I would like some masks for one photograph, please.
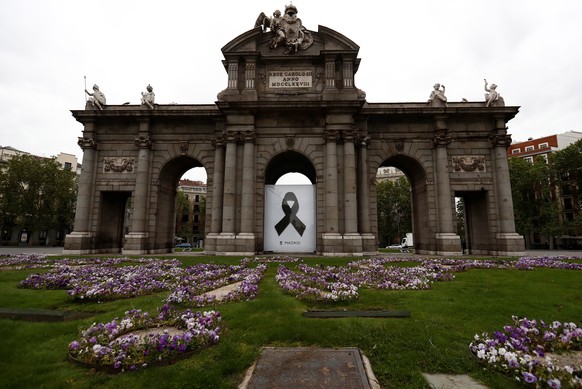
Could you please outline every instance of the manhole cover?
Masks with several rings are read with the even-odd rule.
[[[371,388],[368,380],[359,349],[355,348],[339,348],[335,349],[268,347],[263,349],[261,356],[254,370],[246,388],[255,389],[321,388],[340,389],[346,388],[355,389],[366,389]]]

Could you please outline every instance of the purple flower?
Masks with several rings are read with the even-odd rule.
[[[536,376],[530,373],[526,372],[522,372],[523,377],[525,382],[528,383],[533,383],[537,382],[537,380]]]
[[[548,379],[547,382],[548,386],[553,389],[561,389],[561,383],[559,379],[553,378],[555,379]]]
[[[78,341],[74,341],[69,344],[69,349],[72,350],[76,350],[80,347],[80,343]]]

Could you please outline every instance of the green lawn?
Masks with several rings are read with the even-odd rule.
[[[434,283],[432,290],[412,291],[392,291],[360,290],[360,299],[351,302],[314,304],[302,302],[282,293],[274,280],[278,264],[271,264],[260,285],[260,296],[252,301],[213,306],[223,315],[221,339],[217,345],[170,365],[113,375],[73,365],[67,359],[67,345],[79,336],[79,332],[95,322],[107,322],[134,307],[155,313],[168,293],[102,303],[74,303],[64,291],[17,289],[17,283],[36,270],[0,271],[0,307],[75,310],[94,312],[89,319],[57,323],[30,322],[0,319],[0,388],[147,388],[235,388],[241,382],[246,369],[257,359],[263,346],[359,347],[370,360],[373,370],[383,387],[398,388],[429,388],[420,373],[449,373],[468,374],[491,388],[520,388],[518,384],[499,374],[484,370],[470,352],[468,346],[475,334],[495,330],[511,322],[511,315],[545,320],[572,321],[579,324],[582,319],[582,271],[539,269],[531,271],[501,270],[471,270],[457,274],[454,281]],[[410,318],[362,318],[310,319],[302,317],[302,312],[309,309],[346,309],[350,310],[381,309],[410,311]],[[241,258],[201,257],[179,257],[185,266],[200,262],[235,263]],[[307,264],[343,264],[354,259],[328,258],[305,258]]]

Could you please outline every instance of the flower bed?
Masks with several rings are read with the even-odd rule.
[[[193,312],[189,310],[178,312],[169,305],[163,305],[156,317],[151,317],[148,313],[135,309],[127,312],[124,318],[120,320],[116,319],[108,323],[101,323],[95,324],[81,333],[81,338],[69,343],[69,355],[72,360],[87,366],[108,371],[118,371],[133,370],[155,364],[161,364],[170,363],[182,357],[218,342],[220,329],[218,325],[221,319],[220,313],[215,311],[203,312]],[[172,332],[169,328],[175,328],[179,331]]]
[[[578,360],[578,365],[559,364],[557,357],[547,355],[550,353],[561,354],[573,351],[582,351],[582,329],[573,323],[553,321],[550,325],[542,321],[530,320],[526,318],[520,319],[514,316],[512,325],[505,325],[502,330],[494,332],[492,336],[487,333],[475,335],[474,340],[470,345],[471,352],[482,362],[491,368],[514,378],[518,381],[537,387],[562,388],[582,388],[582,361]]]
[[[221,303],[240,301],[247,301],[255,298],[258,294],[259,287],[258,285],[263,275],[267,268],[266,264],[261,264],[254,268],[250,268],[243,266],[224,266],[216,265],[212,266],[212,270],[205,266],[188,268],[189,274],[183,277],[175,288],[166,300],[168,303],[185,304],[201,307]],[[240,281],[240,285],[234,290],[220,297],[208,292],[230,284],[236,283]]]

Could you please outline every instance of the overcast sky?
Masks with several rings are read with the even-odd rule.
[[[252,28],[260,11],[270,15],[276,8],[283,12],[287,2],[267,0],[230,1],[156,0],[2,0],[0,15],[0,145],[48,157],[62,152],[73,154],[82,162],[82,151],[76,143],[83,129],[69,111],[84,108],[85,75],[88,91],[95,82],[106,95],[108,104],[138,103],[147,84],[153,85],[157,103],[210,104],[215,102],[217,93],[226,88],[227,75],[222,65],[221,48],[234,38]],[[322,25],[342,33],[360,46],[361,64],[355,78],[356,86],[366,92],[368,102],[425,102],[436,82],[445,84],[448,101],[484,100],[483,79],[496,84],[507,105],[520,106],[520,113],[507,125],[514,141],[571,131],[582,131],[582,0],[416,0],[394,1],[362,0],[306,1],[294,0],[299,16],[307,29],[315,31]]]

